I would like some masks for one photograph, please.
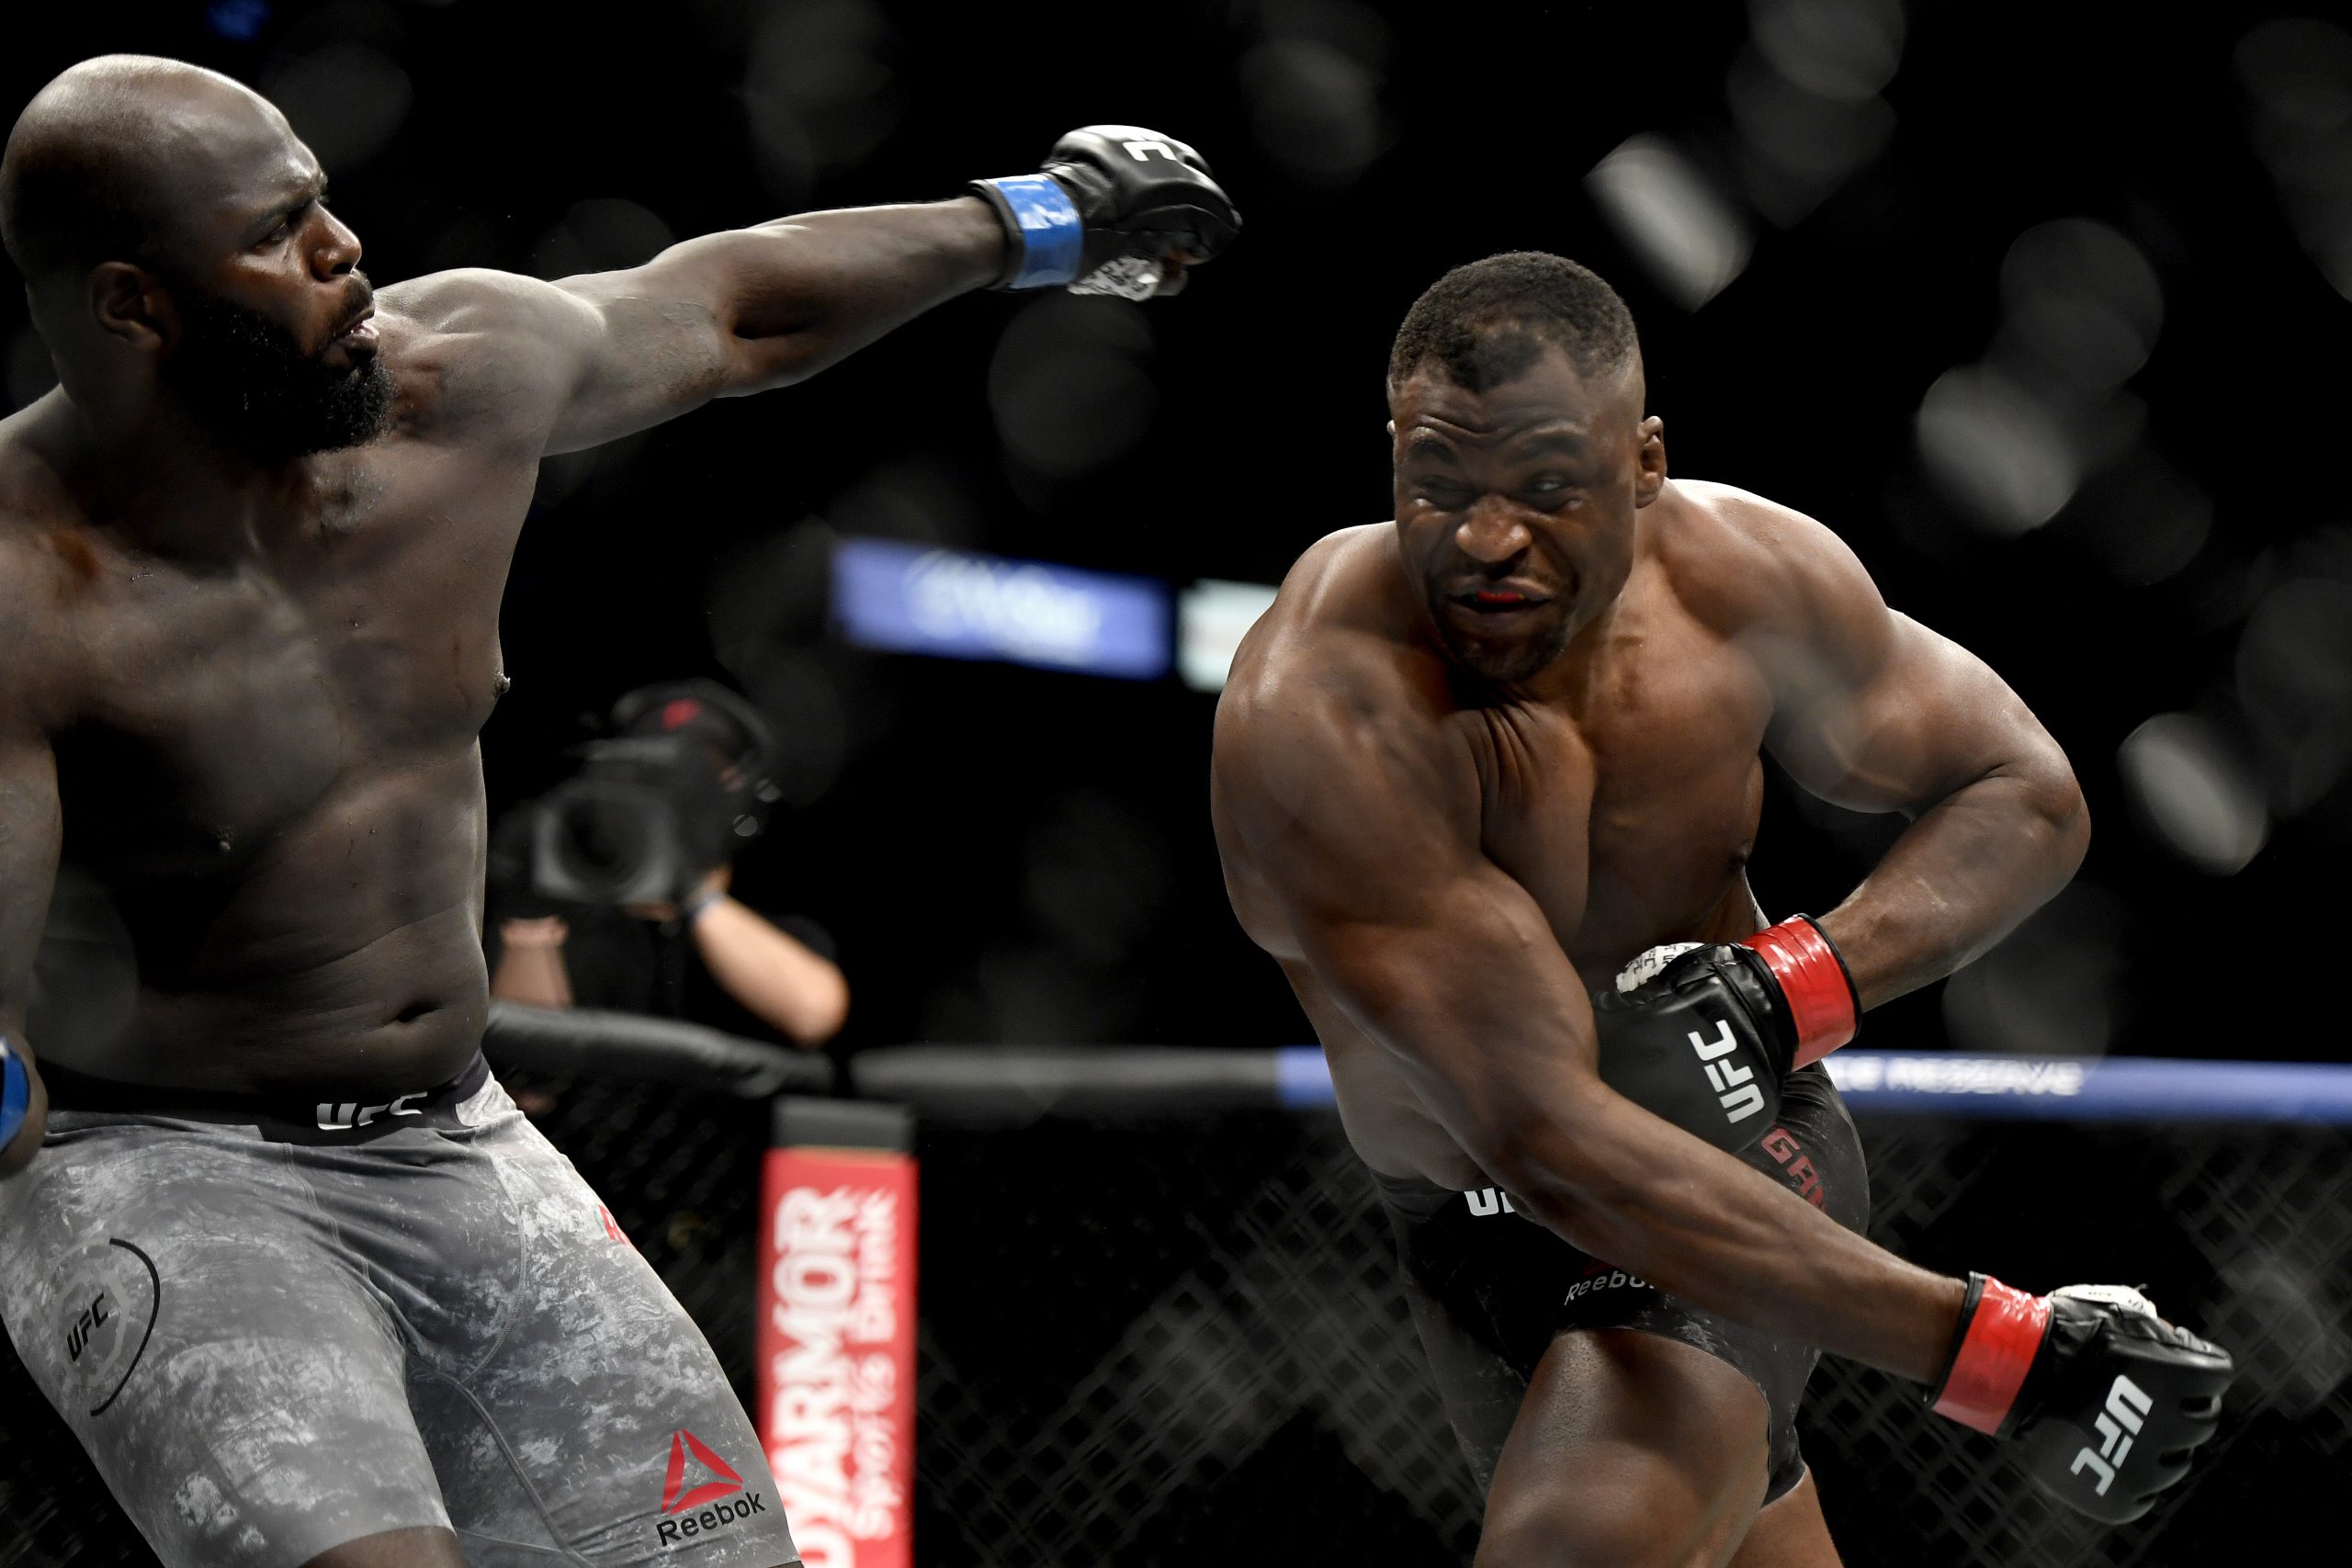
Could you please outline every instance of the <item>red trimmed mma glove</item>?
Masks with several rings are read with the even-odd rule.
[[[1054,145],[1040,174],[978,181],[970,188],[994,207],[1008,233],[1008,266],[995,287],[1015,290],[1064,285],[1073,293],[1099,293],[1142,300],[1157,291],[1171,258],[1181,254],[1196,261],[1211,260],[1233,240],[1242,223],[1238,211],[1200,155],[1188,145],[1138,127],[1097,124],[1070,132]]]
[[[2038,1298],[1973,1272],[1946,1370],[1926,1398],[1934,1411],[1983,1432],[2016,1441],[2030,1478],[2060,1501],[2096,1519],[2117,1524],[2140,1517],[2160,1494],[2186,1477],[2193,1453],[2216,1429],[2222,1395],[2235,1373],[2229,1352],[2164,1320],[2138,1290],[2117,1285],[2075,1285]]]
[[[1782,1077],[1853,1039],[1860,1002],[1844,964],[1828,939],[1809,917],[1797,916],[1730,944],[1677,944],[1650,949],[1619,973],[1614,991],[1595,998],[1599,1077],[1619,1093],[1710,1143],[1735,1154],[1754,1143],[1774,1123]]]

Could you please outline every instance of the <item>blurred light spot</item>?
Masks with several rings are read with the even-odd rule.
[[[1241,61],[1240,80],[1250,103],[1252,130],[1266,153],[1287,173],[1307,183],[1336,189],[1355,180],[1381,151],[1383,142],[1378,105],[1379,80],[1369,69],[1337,48],[1314,39],[1279,39],[1258,45]]]
[[[1597,204],[1663,289],[1686,310],[1697,310],[1737,276],[1748,259],[1751,241],[1744,221],[1682,152],[1663,138],[1645,134],[1628,139],[1594,166],[1586,182]]]
[[[1194,690],[1215,692],[1224,688],[1238,644],[1274,601],[1278,590],[1269,585],[1205,580],[1180,593],[1178,668],[1181,680]]]
[[[1890,105],[1879,97],[1828,98],[1794,85],[1751,50],[1736,61],[1725,87],[1733,117],[1752,155],[1747,172],[1750,196],[1770,219],[1785,227],[1803,218],[1857,168],[1879,153],[1892,138],[1896,118]]]
[[[797,206],[820,175],[856,163],[879,147],[898,124],[900,105],[896,74],[884,59],[891,31],[880,7],[869,0],[798,0],[769,9],[750,50],[742,96],[761,171],[775,196]]]
[[[2352,1342],[2341,1314],[2332,1306],[2336,1292],[2311,1269],[2279,1252],[2264,1248],[2226,1261],[2222,1277],[2231,1281],[2233,1314],[2240,1317],[2230,1343],[2244,1349],[2240,1375],[2248,1393],[2291,1421],[2315,1416],[2352,1371]]]
[[[2327,131],[2352,126],[2352,36],[2337,26],[2313,18],[2284,18],[2261,25],[2244,36],[2233,58],[2241,81],[2265,111],[2284,123],[2304,130]]]
[[[1893,79],[1900,62],[1905,29],[1903,9],[1893,0],[1752,0],[1749,8],[1755,46],[1783,77],[1812,92],[1829,98],[1865,99],[1880,92]]]
[[[406,73],[389,57],[362,44],[338,44],[302,56],[266,75],[259,86],[330,173],[360,167],[390,145],[408,116],[413,101],[413,88]]]
[[[2234,61],[2256,113],[2251,129],[2254,146],[2268,167],[2284,210],[2308,254],[2338,292],[2352,299],[2352,33],[2315,18],[2287,18],[2256,27],[2241,40]]]
[[[2352,760],[2352,583],[2329,578],[2294,577],[2273,586],[2255,606],[2238,643],[2235,674],[2238,696],[2261,735],[2272,761],[2272,805],[2281,815],[2291,815],[2312,807],[2340,782]]]
[[[1939,488],[1984,527],[1999,535],[2020,535],[2047,522],[2072,497],[2080,478],[2075,458],[2053,417],[2037,400],[1989,367],[1959,367],[1939,377],[1926,394],[1917,418],[1917,439],[1926,466]]]
[[[1999,282],[2007,317],[1997,350],[2015,373],[2080,392],[2114,388],[2140,369],[2154,348],[2164,317],[2162,291],[2154,270],[2136,246],[2112,228],[2083,218],[2041,223],[2019,235],[2003,260]]]
[[[2077,880],[1990,952],[1952,976],[1944,990],[1943,1013],[1955,1043],[1966,1050],[2058,1055],[2104,1054],[2117,1035],[2123,999],[2128,912],[2120,899],[2093,884]]]
[[[2146,586],[2173,578],[2199,555],[2212,535],[2213,503],[2199,487],[2144,449],[2094,478],[2076,497],[2062,523],[2114,577],[2133,586]]]
[[[58,379],[47,345],[36,328],[28,325],[14,337],[8,347],[6,367],[6,393],[12,410],[26,407],[56,386]]]
[[[663,220],[644,207],[622,198],[594,198],[577,203],[540,239],[530,258],[529,270],[536,276],[553,279],[583,274],[625,269],[641,265],[674,243],[674,235]]]
[[[266,0],[211,0],[206,10],[207,25],[218,35],[236,41],[247,41],[256,37],[268,20],[271,9]]]
[[[2170,713],[2150,718],[2129,735],[2119,749],[2118,764],[2124,784],[2144,825],[2164,844],[2190,863],[2217,875],[2232,875],[2247,864],[2267,839],[2268,820],[2262,794],[2250,772],[2206,722],[2187,713]]]
[[[1123,302],[1057,295],[1029,304],[1007,327],[991,362],[989,382],[989,403],[1004,445],[1019,461],[1036,472],[1059,479],[1075,477],[1122,457],[1143,440],[1158,410],[1158,391],[1142,367],[1152,346],[1150,330],[1134,306]]]

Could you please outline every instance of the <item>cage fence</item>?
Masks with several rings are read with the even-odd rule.
[[[1397,1284],[1387,1223],[1332,1113],[1225,1095],[1223,1108],[1179,1096],[1117,1108],[1114,1095],[967,1120],[933,1114],[921,1131],[920,1355],[915,1505],[916,1562],[948,1568],[1073,1568],[1079,1564],[1469,1562],[1480,1506],[1429,1382]],[[2303,1533],[2352,1463],[2352,1140],[2335,1126],[2248,1122],[2149,1125],[1877,1114],[1860,1115],[1872,1176],[1874,1238],[1936,1269],[1982,1268],[2039,1289],[2084,1279],[2143,1283],[2165,1310],[2233,1348],[2242,1369],[2222,1428],[2195,1479],[2135,1524],[2103,1531],[2042,1499],[1995,1443],[1924,1413],[1910,1384],[1831,1359],[1816,1370],[1800,1426],[1835,1537],[1849,1562],[2172,1565]],[[501,1073],[702,1325],[748,1404],[752,1393],[756,1205],[769,1125],[763,1100],[728,1089],[565,1075],[538,1065]],[[77,1447],[11,1355],[0,1373],[0,1565],[152,1563]]]

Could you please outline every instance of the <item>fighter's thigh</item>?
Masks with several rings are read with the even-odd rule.
[[[602,1568],[659,1561],[686,1568],[771,1568],[796,1556],[764,1455],[753,1427],[704,1336],[641,1256],[607,1225],[595,1194],[544,1138],[517,1117],[487,1139],[515,1206],[524,1258],[513,1307],[495,1353],[481,1366],[417,1379],[412,1397],[468,1561],[481,1564],[540,1563],[551,1549]]]
[[[116,1497],[166,1564],[233,1562],[257,1568],[292,1568],[341,1543],[390,1529],[446,1524],[435,1480],[407,1405],[401,1350],[387,1314],[329,1240],[300,1189],[259,1157],[207,1141],[96,1139],[43,1169],[55,1149],[45,1149],[10,1195],[0,1296],[11,1338],[33,1378],[83,1444]]]
[[[1487,1568],[1713,1568],[1727,1558],[1764,1498],[1769,1456],[1767,1405],[1755,1384],[1730,1365],[1686,1344],[1632,1329],[1604,1329],[1565,1333],[1555,1340],[1536,1370],[1490,1486],[1477,1565]]]

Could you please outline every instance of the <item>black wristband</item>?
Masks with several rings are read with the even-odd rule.
[[[1980,1272],[1971,1270],[1967,1277],[1967,1287],[1952,1335],[1934,1379],[1925,1386],[1921,1404],[1932,1409],[1942,1393],[1966,1338],[1968,1328],[1984,1293],[1986,1277]]]

